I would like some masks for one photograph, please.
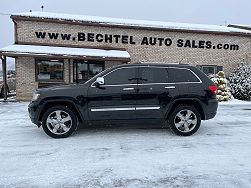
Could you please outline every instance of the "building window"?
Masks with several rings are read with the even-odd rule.
[[[212,65],[198,65],[197,68],[198,68],[208,76],[213,75],[218,73],[218,72],[223,70],[223,67],[222,66]]]
[[[87,81],[91,78],[95,76],[97,74],[103,71],[104,69],[104,62],[102,61],[88,61],[78,60],[74,60],[74,82],[79,83],[83,83]]]
[[[63,81],[64,64],[63,60],[43,60],[37,59],[36,62],[36,77],[37,81]]]

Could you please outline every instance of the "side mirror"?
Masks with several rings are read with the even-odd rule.
[[[97,86],[100,86],[105,84],[104,78],[102,77],[98,77],[95,82],[96,87]]]

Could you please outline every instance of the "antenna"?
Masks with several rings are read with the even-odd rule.
[[[42,4],[41,8],[43,13],[44,6]]]

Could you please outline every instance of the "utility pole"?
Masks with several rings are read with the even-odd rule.
[[[4,97],[4,101],[8,100],[7,99],[7,77],[6,62],[6,56],[1,56],[2,64],[3,78],[3,85],[4,83],[3,87],[4,91],[3,89],[4,93],[3,91]]]

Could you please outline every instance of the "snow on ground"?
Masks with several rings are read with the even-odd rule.
[[[240,102],[235,100],[228,103],[221,103],[216,118],[212,120],[203,122],[201,127],[197,133],[190,137],[181,137],[173,135],[168,129],[140,129],[102,128],[84,129],[79,131],[71,137],[66,139],[53,139],[45,135],[42,129],[38,129],[30,122],[27,112],[27,103],[0,103],[0,187],[117,187],[228,187],[251,187],[251,107],[250,102]]]

